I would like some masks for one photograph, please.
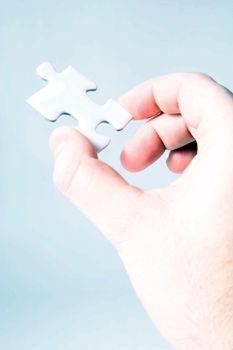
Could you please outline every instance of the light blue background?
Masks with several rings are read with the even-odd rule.
[[[206,71],[232,90],[232,14],[233,10],[232,1],[136,1],[130,0],[106,1],[50,1],[8,0],[0,3],[0,102],[1,142],[0,155],[1,173],[0,198],[1,220],[0,245],[0,348],[4,350],[67,350],[81,349],[90,350],[141,350],[170,349],[154,329],[133,292],[123,268],[115,252],[94,227],[55,188],[52,182],[52,162],[48,147],[48,136],[55,125],[45,121],[24,102],[26,98],[43,86],[34,73],[36,66],[46,60],[51,61],[59,71],[71,64],[99,84],[99,90],[92,99],[101,103],[110,97],[116,97],[132,86],[152,76],[177,71]],[[174,178],[165,167],[163,158],[150,169],[139,174],[130,174],[123,170],[119,162],[119,153],[123,144],[138,125],[131,125],[119,135],[106,126],[101,129],[112,137],[112,145],[100,156],[119,170],[130,182],[140,186],[163,186]],[[58,126],[67,122],[62,117]]]

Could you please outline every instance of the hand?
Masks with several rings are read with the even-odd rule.
[[[138,131],[125,147],[121,156],[122,163],[128,170],[137,171],[144,168],[160,157],[166,147],[170,152],[167,162],[169,168],[174,171],[183,173],[167,187],[148,190],[144,190],[131,186],[113,169],[99,160],[90,142],[75,129],[64,127],[55,130],[50,141],[55,160],[54,180],[59,189],[98,227],[117,250],[122,260],[137,294],[154,323],[166,339],[177,349],[233,349],[233,100],[229,91],[204,74],[180,73],[151,79],[134,88],[120,99],[120,103],[137,119],[144,119],[162,111],[162,115],[148,121]]]

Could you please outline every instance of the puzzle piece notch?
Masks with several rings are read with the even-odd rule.
[[[78,120],[79,124],[77,128],[81,132],[92,142],[98,153],[109,144],[111,138],[98,134],[95,130],[100,123],[105,122],[110,124],[117,130],[122,130],[133,117],[115,101],[110,99],[103,105],[99,105],[93,102],[86,94],[87,91],[96,91],[97,85],[78,72],[71,66],[67,67],[63,72],[59,73],[55,71],[51,64],[46,62],[38,66],[37,73],[42,79],[48,81],[47,86],[41,89],[26,101],[46,118],[51,121],[55,121],[63,114],[69,114]]]

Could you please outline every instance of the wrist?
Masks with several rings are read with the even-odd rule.
[[[210,293],[205,293],[206,298],[200,299],[198,295],[196,296],[199,306],[194,302],[194,307],[190,306],[190,317],[186,317],[187,321],[184,325],[184,333],[180,332],[179,338],[174,339],[174,349],[181,350],[233,350],[233,289],[232,287],[220,293],[214,293],[220,289],[221,283],[220,281],[218,285],[212,285],[211,289],[213,292],[210,298]]]

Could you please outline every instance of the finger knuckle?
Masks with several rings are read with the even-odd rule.
[[[210,80],[214,81],[214,80],[208,73],[202,72],[180,72],[175,74],[179,75],[178,76],[184,80],[189,80],[187,81],[193,80],[197,81],[197,80],[201,81],[206,80]]]
[[[208,73],[202,72],[193,72],[195,73],[190,73],[192,74],[194,78],[202,80],[204,79],[207,80],[213,80],[213,79]]]

